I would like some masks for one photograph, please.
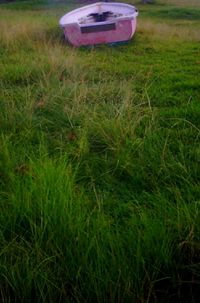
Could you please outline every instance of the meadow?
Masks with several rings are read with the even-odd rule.
[[[62,31],[58,25],[59,18],[66,12],[80,5],[77,1],[18,1],[0,4],[0,303],[44,302],[77,303],[91,302],[136,303],[198,302],[200,291],[200,75],[200,1],[172,0],[158,1],[151,5],[141,5],[138,0],[134,2],[139,11],[138,24],[136,34],[130,42],[116,46],[104,45],[89,47],[73,48],[64,41]]]

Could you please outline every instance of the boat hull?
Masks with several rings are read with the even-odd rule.
[[[77,23],[65,25],[64,29],[63,27],[65,37],[73,46],[77,47],[83,45],[91,45],[107,43],[112,43],[126,41],[131,39],[135,32],[136,28],[136,23],[137,23],[136,19],[122,20],[117,21],[114,23],[108,23],[103,26],[99,25],[94,28],[92,32],[87,30],[84,32],[82,28]]]

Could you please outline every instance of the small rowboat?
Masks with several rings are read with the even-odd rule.
[[[93,4],[82,7],[74,10],[66,14],[60,19],[59,24],[63,28],[65,37],[73,46],[90,45],[98,44],[103,43],[112,43],[126,41],[130,39],[135,34],[138,12],[134,6],[123,3],[113,3],[99,2]]]

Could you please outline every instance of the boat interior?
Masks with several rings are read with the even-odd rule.
[[[78,19],[79,24],[100,23],[98,22],[112,21],[116,18],[122,16],[123,14],[118,13],[114,13],[111,11],[103,11],[105,12],[97,13],[93,13],[89,14],[86,16]]]

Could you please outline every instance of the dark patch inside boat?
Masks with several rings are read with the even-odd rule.
[[[109,16],[110,17],[114,15],[112,12],[108,11],[100,13],[92,13],[87,16],[89,16],[93,17],[95,23],[96,22],[103,22],[107,20]]]

